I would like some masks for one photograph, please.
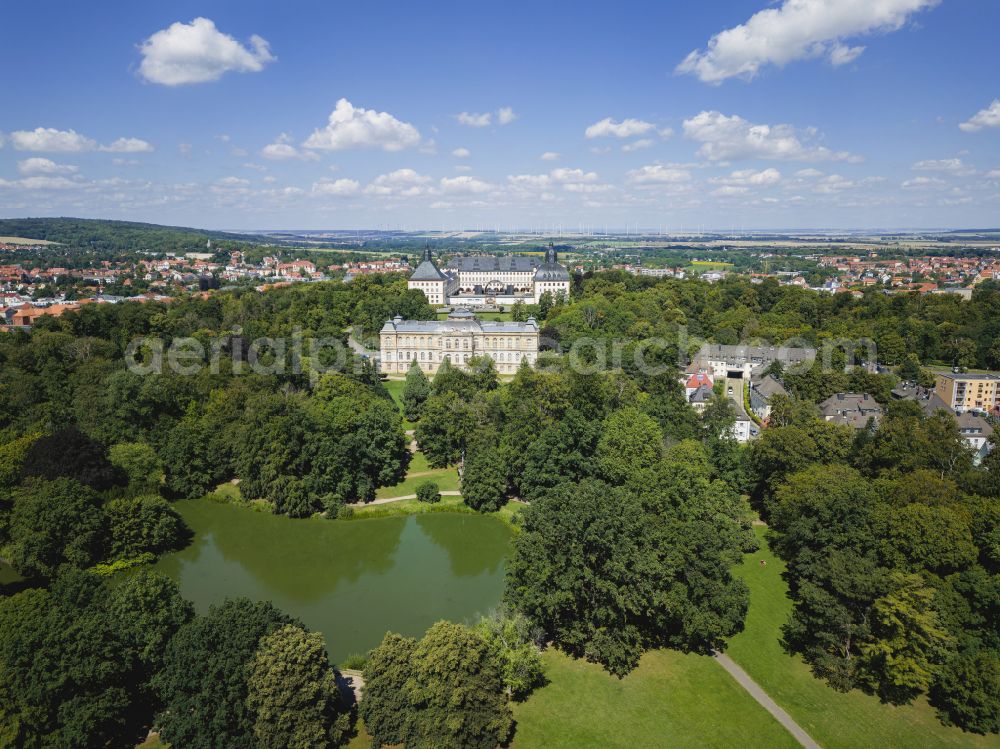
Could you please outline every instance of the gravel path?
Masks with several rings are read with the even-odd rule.
[[[726,654],[715,651],[714,656],[726,671],[763,707],[791,733],[794,738],[806,749],[821,749],[820,745],[811,738],[806,731],[757,684],[747,673]]]
[[[401,496],[388,498],[376,499],[370,502],[362,502],[349,505],[353,507],[360,508],[369,506],[386,504],[411,499],[416,499],[415,493]],[[456,490],[446,490],[438,492],[443,496],[461,496],[461,492]]]

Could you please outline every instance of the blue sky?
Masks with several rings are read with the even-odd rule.
[[[69,215],[131,219],[214,228],[489,227],[820,228],[997,226],[1000,222],[1000,91],[995,34],[1000,25],[1000,3],[990,0],[715,0],[708,2],[531,3],[131,2],[17,4],[4,9],[5,47],[0,69],[0,216]]]

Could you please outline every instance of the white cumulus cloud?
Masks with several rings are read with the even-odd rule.
[[[967,176],[975,173],[975,170],[964,163],[961,158],[951,158],[947,159],[931,159],[919,161],[913,164],[911,168],[916,171],[935,171],[951,173],[961,176]]]
[[[555,161],[560,158],[560,154],[558,152],[548,151],[541,154],[539,158],[544,161]]]
[[[25,151],[48,152],[81,152],[95,149],[97,145],[95,141],[71,129],[63,131],[53,128],[39,127],[31,131],[15,131],[10,134],[11,141],[15,149]]]
[[[459,124],[470,127],[487,127],[494,123],[494,116],[496,123],[502,126],[511,123],[519,117],[511,107],[502,107],[494,112],[473,113],[464,111],[455,116]]]
[[[494,188],[491,184],[475,177],[467,175],[463,175],[455,177],[445,177],[440,180],[441,189],[446,193],[461,194],[479,194],[488,192]]]
[[[941,0],[784,0],[780,6],[760,10],[744,23],[719,33],[710,39],[705,49],[693,50],[676,68],[677,73],[693,74],[706,83],[716,84],[733,77],[751,80],[767,65],[783,66],[794,61],[825,56],[835,66],[852,62],[863,52],[864,47],[844,45],[844,40],[864,36],[895,31],[902,27],[913,14],[934,7]]]
[[[711,195],[718,197],[736,197],[744,195],[749,192],[749,188],[745,186],[725,185],[712,191]]]
[[[518,116],[511,107],[502,107],[497,112],[497,122],[501,125],[505,125],[510,123],[517,119]]]
[[[427,193],[426,183],[430,182],[431,178],[420,174],[411,168],[401,168],[392,172],[378,176],[364,189],[365,193],[378,196],[396,196],[411,197]]]
[[[151,152],[155,149],[150,143],[144,140],[136,138],[126,138],[122,137],[105,146],[101,146],[99,150],[107,152],[118,153],[146,153]]]
[[[85,181],[72,180],[62,176],[37,175],[25,178],[8,184],[31,190],[58,190],[77,189],[86,186]]]
[[[323,178],[313,183],[312,188],[312,193],[317,195],[343,197],[354,195],[360,191],[360,185],[358,181],[346,178],[334,179]]]
[[[559,168],[550,171],[550,176],[553,181],[563,183],[576,183],[595,182],[600,178],[596,172],[585,172],[581,169]]]
[[[249,185],[250,181],[244,178],[233,176],[227,176],[216,181],[215,185],[222,187],[244,187]]]
[[[754,124],[737,115],[727,116],[717,111],[704,111],[683,122],[684,136],[703,144],[697,153],[711,161],[750,159],[774,159],[794,161],[820,161],[841,160],[854,162],[860,160],[845,151],[835,152],[823,146],[810,144],[820,135],[812,128],[800,132],[789,125]]]
[[[657,164],[644,166],[638,169],[629,171],[627,177],[629,182],[639,185],[676,184],[691,181],[692,176],[689,170],[679,167]]]
[[[311,151],[300,149],[293,145],[293,138],[287,133],[281,133],[274,142],[263,147],[260,152],[261,157],[271,160],[290,160],[294,159],[313,160],[319,158],[318,155]]]
[[[492,122],[492,113],[488,112],[484,113],[476,113],[462,112],[455,116],[459,124],[471,127],[488,127]]]
[[[415,127],[394,117],[390,113],[354,107],[346,98],[340,98],[329,117],[328,124],[323,128],[315,130],[303,144],[305,148],[321,150],[338,150],[356,148],[379,148],[386,151],[397,151],[418,145],[420,141],[420,134]]]
[[[965,132],[976,132],[986,128],[1000,127],[1000,99],[995,99],[988,107],[981,110],[967,121],[960,124],[959,128]]]
[[[466,158],[471,155],[471,151],[467,148],[463,147],[459,147],[452,151],[452,155],[458,158]]]
[[[630,118],[617,122],[608,117],[587,127],[584,134],[588,138],[609,137],[628,138],[646,134],[655,129],[655,124],[646,121]]]
[[[815,182],[813,188],[813,192],[820,194],[830,195],[849,190],[853,190],[884,181],[882,177],[869,177],[859,180],[850,179],[838,174],[830,174]]]
[[[947,186],[946,182],[938,178],[921,176],[902,182],[902,189],[912,190],[935,189],[941,189]]]
[[[95,150],[116,153],[142,153],[154,151],[153,145],[143,139],[122,137],[106,145],[99,145],[97,141],[73,130],[59,130],[55,128],[38,127],[30,131],[15,131],[9,135],[16,150],[41,152],[64,153],[86,152]]]
[[[17,167],[20,174],[25,175],[50,174],[71,174],[78,171],[78,167],[74,165],[59,164],[47,158],[33,157],[19,161]]]
[[[781,182],[781,174],[776,168],[768,168],[763,170],[757,171],[750,169],[734,171],[726,176],[711,179],[712,183],[733,186],[772,186]]]
[[[653,146],[655,143],[654,139],[644,138],[643,139],[639,139],[623,145],[621,149],[624,152],[632,152]]]
[[[139,50],[143,58],[139,68],[140,76],[150,82],[170,86],[175,86],[215,81],[228,72],[260,72],[266,64],[276,60],[266,40],[255,34],[250,37],[249,46],[245,46],[229,35],[219,31],[212,20],[200,16],[187,24],[177,22],[155,33],[142,43]]]

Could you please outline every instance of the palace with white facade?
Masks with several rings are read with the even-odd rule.
[[[404,320],[398,316],[386,322],[380,332],[380,371],[385,374],[405,374],[414,360],[428,374],[434,374],[447,357],[454,367],[465,369],[472,357],[487,357],[493,360],[500,374],[514,374],[524,361],[533,366],[537,360],[539,341],[539,327],[534,319],[530,318],[525,322],[499,322],[479,320],[467,309],[457,309],[442,321]]]
[[[408,288],[422,290],[431,305],[453,305],[467,308],[500,305],[512,305],[519,301],[528,304],[537,304],[547,291],[554,296],[569,296],[570,278],[566,269],[558,263],[557,251],[550,245],[541,264],[531,256],[500,256],[484,255],[454,257],[442,271],[435,265],[430,248],[425,250],[423,260],[409,279]]]

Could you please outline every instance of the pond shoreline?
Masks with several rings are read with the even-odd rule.
[[[466,508],[425,505],[420,512],[379,518],[379,523],[308,522],[263,512],[249,512],[235,503],[180,500],[174,506],[196,534],[188,548],[163,555],[152,567],[178,582],[182,593],[200,612],[228,597],[244,596],[254,600],[267,600],[324,634],[331,657],[335,662],[349,654],[363,652],[378,644],[387,630],[417,636],[437,620],[470,621],[486,614],[501,601],[505,566],[514,532],[500,517],[481,514]],[[386,511],[385,504],[372,510]]]

